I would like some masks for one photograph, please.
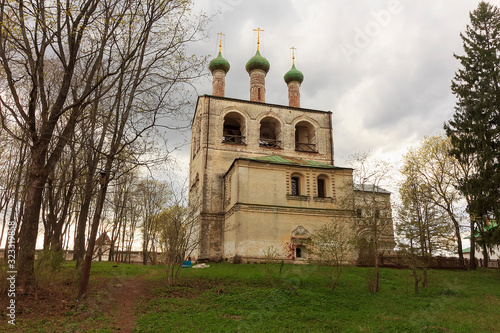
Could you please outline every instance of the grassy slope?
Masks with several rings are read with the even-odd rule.
[[[346,267],[334,291],[328,288],[328,277],[324,274],[327,268],[323,267],[296,265],[285,265],[280,273],[280,265],[271,266],[251,264],[234,265],[228,264],[216,264],[207,269],[183,269],[178,287],[165,288],[162,267],[120,264],[117,268],[111,263],[94,263],[92,267],[91,294],[84,302],[76,302],[69,284],[64,304],[51,310],[55,302],[61,303],[57,298],[42,311],[38,309],[48,301],[40,300],[22,305],[22,313],[18,313],[18,324],[15,328],[7,327],[8,331],[39,332],[113,332],[119,329],[111,324],[115,306],[110,295],[115,285],[133,276],[146,276],[153,289],[138,308],[140,315],[136,328],[137,332],[359,332],[500,332],[498,319],[500,315],[500,270],[491,270],[471,272],[455,271],[433,271],[429,272],[430,286],[418,295],[413,295],[413,283],[410,271],[381,269],[381,292],[375,295],[369,293],[365,277],[370,269],[353,267]],[[58,275],[54,275],[50,287],[57,288],[70,280],[73,263],[66,263]],[[7,318],[1,315],[0,331],[4,331]]]
[[[218,264],[202,270],[184,270],[184,281],[176,288],[158,288],[138,322],[137,332],[238,332],[423,332],[490,332],[499,331],[498,320],[500,313],[500,271],[495,270],[471,272],[431,271],[429,275],[431,286],[417,295],[413,295],[413,283],[410,271],[382,269],[381,274],[381,292],[375,295],[369,294],[365,277],[369,269],[352,267],[345,269],[337,287],[334,291],[328,288],[328,279],[324,273],[325,267],[286,265],[280,276],[278,265],[271,274],[265,272],[264,265],[240,265]]]

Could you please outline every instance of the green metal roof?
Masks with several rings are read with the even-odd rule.
[[[230,65],[228,61],[222,57],[221,52],[219,52],[218,56],[209,63],[209,68],[211,72],[214,72],[216,70],[222,70],[226,73],[229,71],[230,67]]]
[[[300,71],[296,69],[295,65],[293,65],[291,69],[284,75],[284,79],[287,84],[290,82],[295,81],[302,83],[304,78],[304,75]]]
[[[257,51],[254,57],[252,57],[247,63],[245,68],[249,74],[252,70],[258,69],[262,70],[266,73],[269,71],[270,67],[268,60],[261,56],[260,52],[258,51]]]
[[[324,168],[329,169],[335,169],[339,167],[328,164],[314,161],[306,160],[300,158],[284,156],[280,155],[272,155],[270,156],[264,156],[252,158],[248,158],[248,160],[252,160],[262,162],[278,164],[290,165],[310,167]]]

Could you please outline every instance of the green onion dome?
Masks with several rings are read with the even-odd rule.
[[[219,52],[218,56],[209,63],[209,68],[212,73],[216,70],[222,70],[226,73],[229,71],[230,67],[230,65],[228,61],[222,57],[221,52]]]
[[[249,73],[253,70],[258,69],[262,70],[267,74],[270,68],[270,64],[267,59],[261,56],[259,51],[257,51],[254,57],[253,57],[247,62],[246,67],[245,66],[247,72]]]
[[[284,75],[284,79],[287,84],[290,82],[295,81],[302,83],[304,78],[304,75],[300,71],[296,69],[295,65],[292,65],[292,68]]]

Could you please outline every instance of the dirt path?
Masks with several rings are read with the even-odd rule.
[[[127,279],[124,279],[117,283],[111,286],[111,297],[116,305],[116,306],[109,315],[114,318],[112,324],[113,327],[121,332],[132,332],[135,326],[137,320],[136,311],[136,307],[139,301],[149,292],[147,276],[140,276]]]

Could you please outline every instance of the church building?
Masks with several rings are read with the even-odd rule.
[[[256,54],[245,65],[250,78],[250,100],[244,100],[225,97],[225,77],[230,68],[229,62],[222,57],[220,43],[218,56],[210,62],[209,68],[213,76],[213,95],[199,95],[192,125],[189,202],[192,217],[198,221],[200,228],[200,239],[196,259],[209,261],[232,260],[236,257],[249,261],[257,261],[264,258],[266,249],[273,247],[278,250],[280,259],[306,260],[309,256],[307,242],[310,236],[317,228],[336,219],[348,220],[356,233],[356,219],[360,217],[360,207],[352,199],[359,190],[353,183],[352,168],[335,166],[332,124],[332,113],[328,111],[314,110],[301,107],[300,89],[304,76],[295,66],[295,60],[292,56],[292,67],[284,76],[284,82],[288,87],[289,106],[266,103],[266,91],[265,80],[270,68],[270,62],[260,54],[258,37]],[[381,213],[390,217],[390,192],[380,190],[380,197],[389,203],[387,211]],[[392,223],[386,233],[387,248],[394,247]]]

